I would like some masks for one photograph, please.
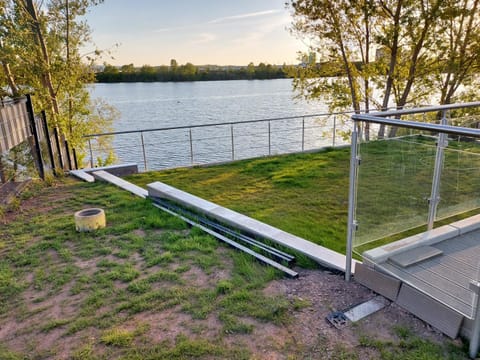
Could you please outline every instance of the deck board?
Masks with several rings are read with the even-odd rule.
[[[422,261],[414,265],[403,268],[391,261],[387,261],[377,264],[378,267],[408,284],[429,295],[442,303],[468,317],[472,315],[473,294],[469,289],[469,283],[473,280],[479,280],[480,254],[480,230],[473,231],[438,243],[431,246],[443,251],[442,255]]]

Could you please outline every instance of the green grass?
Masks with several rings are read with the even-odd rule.
[[[252,333],[257,323],[284,324],[295,310],[293,303],[263,294],[262,290],[270,281],[281,277],[280,273],[239,252],[232,250],[200,230],[188,228],[184,222],[155,208],[147,201],[136,198],[125,192],[102,183],[84,184],[67,180],[57,188],[38,187],[28,194],[28,198],[36,201],[31,209],[24,210],[13,220],[2,227],[0,270],[0,321],[33,321],[26,327],[17,329],[17,336],[25,336],[32,345],[19,351],[0,346],[0,358],[14,358],[54,356],[58,343],[45,351],[36,350],[40,338],[59,331],[61,336],[79,339],[69,355],[73,358],[117,357],[134,358],[231,358],[250,358],[248,349],[224,342],[227,335]],[[194,321],[204,321],[214,316],[220,324],[214,339],[202,340],[202,334],[167,340],[160,346],[148,337],[148,330],[138,331],[137,316],[164,311],[182,314]],[[79,209],[93,206],[105,208],[108,227],[90,233],[76,233],[72,214]],[[224,272],[224,279],[215,279],[215,273]],[[100,334],[92,340],[88,337],[92,332]],[[184,331],[190,332],[187,321]],[[61,200],[53,201],[58,195]]]
[[[294,315],[316,305],[291,293],[288,298],[265,292],[268,285],[282,276],[278,271],[257,262],[245,254],[233,250],[197,229],[191,229],[182,221],[158,210],[148,202],[103,183],[84,184],[66,178],[53,187],[35,186],[19,206],[17,215],[2,225],[0,243],[0,325],[15,324],[0,348],[0,358],[55,358],[64,343],[70,359],[155,359],[159,358],[178,359],[201,358],[210,359],[262,357],[247,345],[264,326],[275,331],[290,326]],[[339,251],[343,251],[346,225],[348,163],[349,153],[347,149],[244,161],[220,166],[141,174],[131,178],[142,185],[159,179]],[[91,233],[76,233],[72,213],[86,207],[103,207],[107,217],[107,227]],[[434,343],[411,336],[398,342],[371,345],[365,340],[363,347],[371,346],[379,353],[404,346],[411,352],[439,354]],[[314,347],[306,347],[296,338],[275,349],[292,359],[316,357],[320,348],[333,349],[322,338]],[[335,345],[335,358],[355,358],[355,351],[341,342]],[[449,353],[457,354],[456,348]]]
[[[341,253],[345,253],[347,224],[349,163],[350,151],[347,147],[304,154],[295,154],[241,161],[219,165],[176,169],[131,176],[130,180],[141,186],[156,181],[161,181],[304,238]],[[356,220],[358,224],[355,247],[362,250],[425,230],[436,149],[434,139],[424,136],[414,136],[398,140],[376,141],[360,145],[361,164],[359,170]],[[480,147],[472,143],[462,143],[451,141],[446,151],[441,184],[441,200],[438,210],[438,217],[447,220],[453,215],[457,219],[478,213],[480,206]],[[373,245],[361,246],[375,240],[381,240]],[[438,221],[436,227],[446,222]],[[466,213],[458,218],[459,213]]]
[[[129,177],[130,181],[142,186],[155,181],[161,181],[272,225],[340,252],[345,252],[346,224],[348,201],[348,181],[349,149],[328,150],[310,154],[298,154],[241,161],[218,166],[186,168],[148,173]]]

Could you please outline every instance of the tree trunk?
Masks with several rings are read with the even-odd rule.
[[[55,90],[53,85],[51,73],[50,69],[51,67],[49,55],[45,39],[42,30],[38,16],[37,10],[33,1],[34,0],[21,0],[24,1],[25,8],[31,19],[31,28],[36,42],[39,47],[39,50],[44,66],[42,77],[43,85],[47,88],[49,93],[52,112],[54,119],[54,123],[57,124],[57,116],[59,113],[59,108]]]
[[[402,0],[398,0],[395,14],[393,14],[394,29],[393,38],[390,56],[390,60],[384,96],[382,106],[382,111],[386,111],[388,108],[389,101],[393,85],[394,78],[394,74],[396,66],[398,54],[398,42],[400,26],[400,22],[401,12],[403,4]],[[378,134],[378,138],[380,139],[384,138],[385,132],[385,125],[380,125]],[[386,6],[385,9],[387,11]]]
[[[14,77],[12,73],[8,62],[2,61],[1,63],[8,85],[9,86],[11,90],[11,94],[13,98],[18,97],[20,93],[19,90],[18,86],[16,84]],[[3,47],[3,44],[1,38],[0,40],[0,49],[4,48]]]

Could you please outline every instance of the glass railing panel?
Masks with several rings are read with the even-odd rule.
[[[446,218],[475,210],[480,208],[480,142],[472,138],[460,137],[449,137],[448,144],[444,151],[444,157],[440,181],[440,201],[437,208],[437,220]]]
[[[428,199],[430,195],[435,158],[437,138],[433,134],[406,129],[385,129],[385,135],[394,134],[393,138],[378,139],[379,126],[370,126],[368,134],[364,128],[359,151],[360,163],[358,173],[356,219],[358,227],[355,233],[354,250],[359,254],[368,249],[383,244],[380,240],[426,224],[428,216]]]

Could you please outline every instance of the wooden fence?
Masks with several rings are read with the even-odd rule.
[[[12,180],[6,177],[2,162],[1,156],[7,161],[11,161],[8,157],[10,150],[23,143],[28,142],[30,149],[30,153],[40,177],[44,179],[46,171],[55,174],[61,171],[77,168],[76,161],[75,151],[70,149],[67,141],[63,135],[61,135],[56,127],[52,130],[48,127],[45,111],[35,116],[30,96],[27,96],[14,101],[0,102],[0,184]],[[74,159],[72,160],[71,154],[73,154]]]

